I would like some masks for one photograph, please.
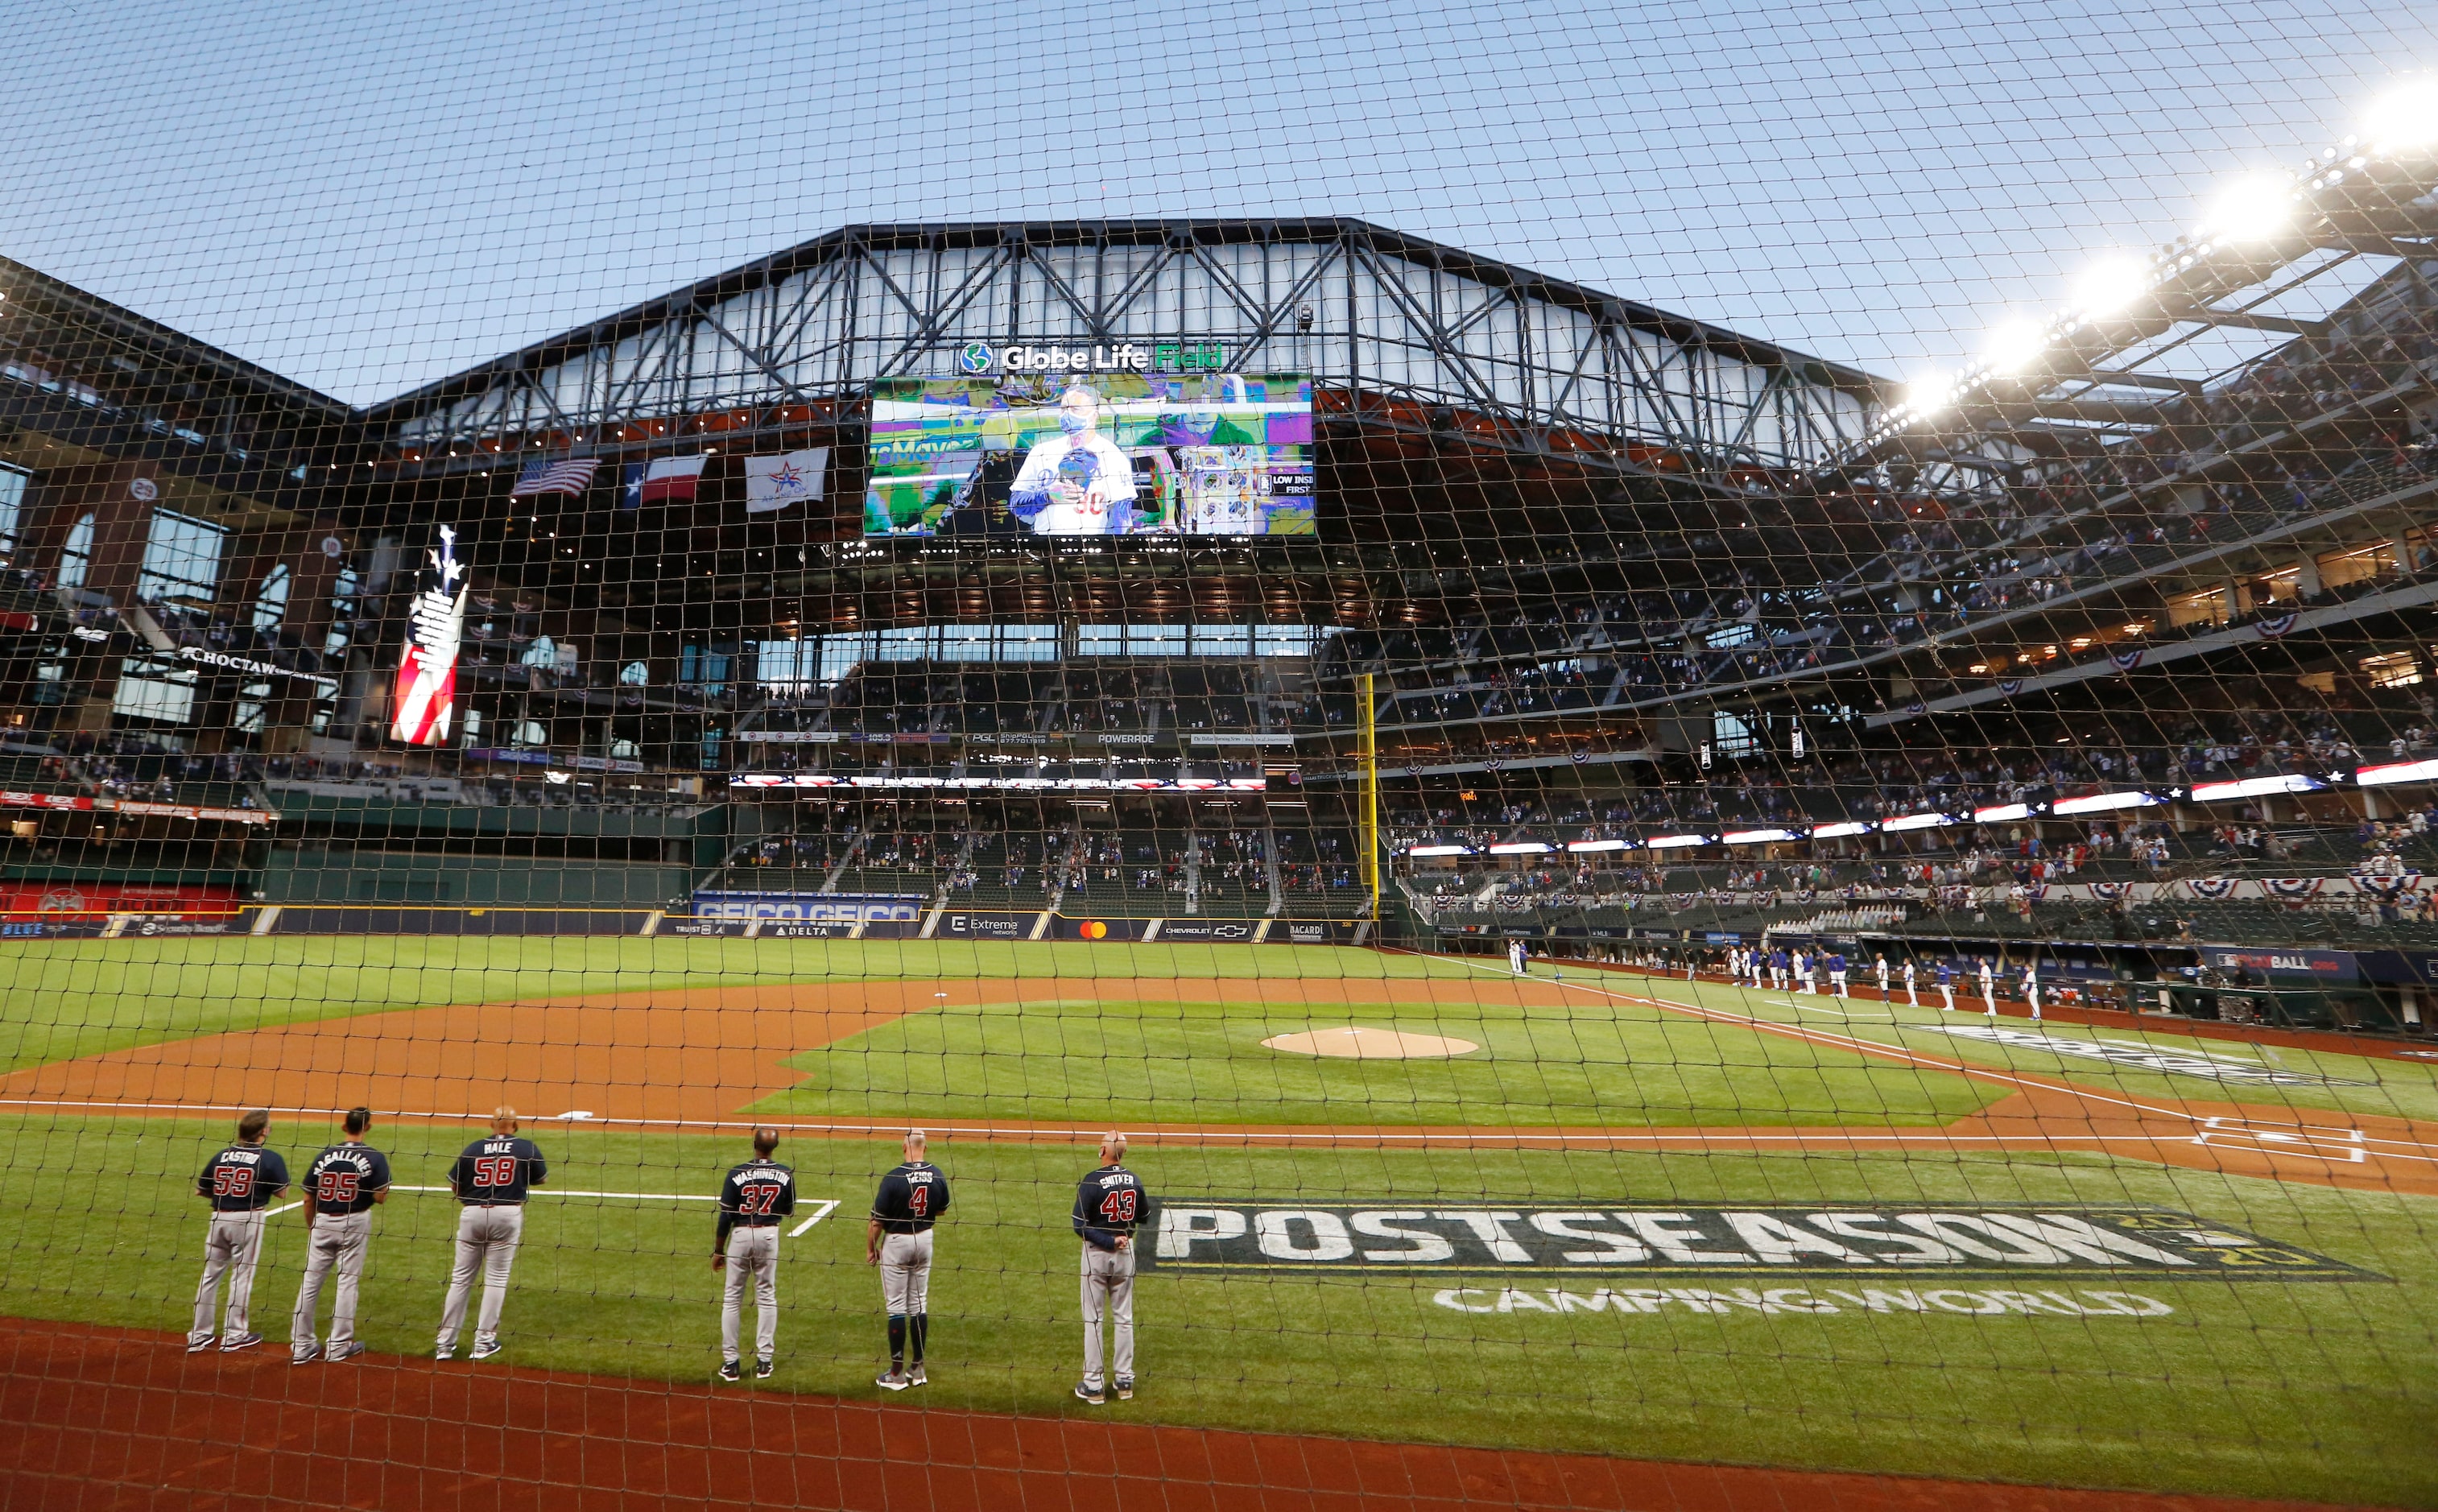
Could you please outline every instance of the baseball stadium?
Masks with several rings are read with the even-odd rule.
[[[457,151],[513,182],[712,76],[708,53],[583,62],[562,37],[610,18],[456,18],[479,47],[533,56],[467,90],[400,17],[290,19],[371,72],[414,56],[450,89],[303,120],[346,151],[273,163],[271,85],[205,65],[270,44],[173,5],[197,28],[188,167],[227,212],[155,250],[75,225],[143,135],[45,136],[0,239],[0,1504],[11,1507],[1248,1507],[1375,1512],[2438,1507],[2438,34],[2363,10],[2229,12],[2217,96],[2166,157],[2231,191],[2048,172],[2083,136],[2014,132],[1924,168],[1823,101],[1827,194],[1935,201],[1982,195],[1957,162],[2116,233],[2007,286],[1987,247],[1793,238],[1759,187],[1738,187],[1761,296],[1635,271],[1673,243],[1563,255],[1532,182],[1448,177],[1453,205],[1246,190],[1207,160],[1271,167],[1250,120],[1136,136],[1104,215],[892,185],[731,256],[654,185],[528,196],[513,226],[413,181]],[[1579,61],[1663,12],[1583,13],[1532,44],[1434,6],[1402,44],[1326,11],[1281,67],[1353,92],[1292,129],[1301,153],[1371,141],[1374,67],[1456,49]],[[1957,26],[2110,121],[2169,109],[2047,9],[2039,27],[1890,10],[1891,25]],[[162,47],[65,17],[27,115],[95,109],[101,79]],[[1524,98],[1502,62],[1478,108],[1545,145],[1587,198],[1638,194]],[[848,144],[900,96],[829,109],[788,174],[890,177]],[[245,230],[251,173],[293,168],[329,243]],[[1904,258],[2004,300],[1896,310],[1854,290]],[[1705,20],[1708,48],[1818,50],[1758,14]],[[1677,129],[1662,92],[1581,110],[1637,134]],[[1969,354],[1931,377],[1877,336],[1901,323]],[[1086,41],[1114,131],[1134,39]],[[935,92],[972,64],[897,51],[887,69]]]

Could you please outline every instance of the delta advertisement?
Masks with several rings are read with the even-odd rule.
[[[866,536],[1311,536],[1316,527],[1312,379],[1308,375],[1154,370],[1163,347],[995,348],[978,342],[964,348],[954,378],[882,381],[875,391],[870,428],[871,478],[864,510]],[[1217,348],[1187,348],[1164,360],[1217,367],[1224,359]]]

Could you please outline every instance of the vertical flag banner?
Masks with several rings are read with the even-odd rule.
[[[816,448],[776,455],[746,458],[748,513],[772,513],[797,502],[822,499],[829,448]]]
[[[430,582],[413,599],[408,631],[396,683],[391,737],[408,744],[428,747],[445,744],[450,729],[454,698],[454,672],[462,638],[468,587],[461,565],[454,556],[455,530],[445,525],[439,529],[441,546],[431,554]]]

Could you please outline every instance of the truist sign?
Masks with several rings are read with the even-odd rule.
[[[440,547],[431,554],[430,581],[413,599],[407,642],[396,683],[391,737],[408,744],[430,747],[445,744],[452,723],[455,667],[461,644],[468,587],[462,567],[453,556],[454,528],[439,528]]]

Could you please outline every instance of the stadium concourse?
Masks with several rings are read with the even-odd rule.
[[[2438,169],[2348,144],[2279,189],[2275,218],[2189,235],[1935,393],[1369,221],[1341,218],[851,225],[369,406],[348,406],[25,265],[0,265],[0,805],[6,805],[5,1192],[7,1477],[43,1505],[177,1503],[198,1443],[236,1478],[224,1501],[450,1504],[471,1475],[503,1503],[581,1496],[680,1505],[736,1489],[703,1450],[751,1441],[756,1495],[804,1504],[967,1504],[985,1493],[1100,1503],[1149,1477],[1182,1504],[1615,1507],[2429,1504],[2438,1073],[2426,1039],[2438,942]],[[194,1169],[251,1107],[299,1159],[359,1107],[398,1179],[362,1247],[365,1357],[293,1368],[176,1350],[190,1305]],[[430,1356],[465,1141],[522,1113],[553,1172],[531,1195],[501,1363]],[[874,1396],[878,1307],[858,1207],[914,1123],[950,1178],[924,1397]],[[713,1384],[712,1195],[763,1126],[792,1168],[778,1353],[755,1385]],[[1113,1125],[1143,1173],[1142,1286],[1143,1376],[1071,1381],[1080,1177]],[[263,1199],[266,1295],[331,1221]],[[475,1425],[511,1444],[486,1465],[436,1443]],[[299,1425],[256,1442],[236,1399]]]

